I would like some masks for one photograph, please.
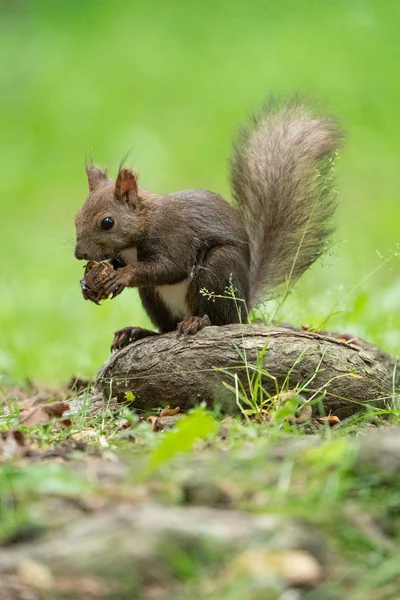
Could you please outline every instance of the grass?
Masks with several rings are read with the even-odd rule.
[[[325,577],[316,590],[302,593],[301,598],[339,598],[384,600],[397,598],[400,524],[398,512],[398,454],[382,468],[380,454],[373,460],[360,450],[360,443],[369,429],[357,427],[358,437],[349,435],[350,425],[340,428],[325,428],[313,437],[304,438],[301,428],[289,427],[283,414],[268,424],[248,426],[236,419],[221,421],[200,408],[181,420],[177,428],[163,434],[152,433],[150,424],[134,421],[129,438],[124,438],[116,425],[116,418],[105,418],[104,413],[90,423],[78,415],[71,428],[62,430],[48,426],[47,433],[35,428],[24,430],[26,436],[36,437],[41,451],[67,440],[85,426],[89,444],[83,469],[81,451],[72,451],[68,461],[61,464],[38,461],[18,464],[6,463],[0,471],[0,546],[6,544],[14,553],[20,540],[36,545],[57,534],[64,536],[65,527],[90,514],[109,511],[111,506],[127,508],[145,503],[157,502],[167,506],[217,506],[251,513],[280,516],[286,521],[300,522],[309,529],[310,547],[317,543],[317,555],[324,565]],[[214,543],[212,549],[205,534],[199,547],[185,546],[181,555],[173,536],[154,558],[160,585],[181,593],[179,597],[235,599],[241,597],[278,599],[280,586],[273,578],[256,579],[249,566],[240,568],[242,554],[232,549],[222,553]],[[105,439],[100,446],[89,435],[90,428]],[[133,563],[130,573],[117,574],[129,583],[137,567]],[[94,476],[100,464],[104,465],[106,476]],[[147,584],[143,582],[139,597],[147,598]],[[71,512],[71,506],[83,507],[83,511]],[[121,464],[126,468],[125,476],[120,476]],[[56,574],[57,561],[49,567]],[[165,560],[172,569],[160,566]],[[110,576],[104,573],[104,586]],[[121,598],[134,597],[127,592]],[[259,544],[257,552],[265,552]]]

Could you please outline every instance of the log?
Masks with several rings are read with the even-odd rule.
[[[303,398],[315,400],[320,397],[326,414],[333,414],[342,419],[358,412],[369,404],[379,408],[393,407],[395,390],[399,384],[399,374],[396,375],[395,360],[376,346],[360,340],[355,344],[345,343],[327,332],[318,334],[292,328],[256,325],[228,325],[219,327],[207,327],[194,336],[178,336],[176,332],[150,337],[134,342],[111,356],[98,372],[94,385],[94,391],[101,394],[102,398],[126,402],[125,392],[132,392],[136,398],[131,405],[140,412],[167,405],[186,410],[204,401],[211,407],[217,403],[225,410],[238,410],[235,394],[223,384],[235,385],[235,373],[249,395],[251,387],[247,381],[259,371],[262,363],[262,384],[266,395],[276,396],[277,392],[285,392],[297,389]]]

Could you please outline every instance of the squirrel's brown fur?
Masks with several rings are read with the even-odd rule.
[[[78,259],[95,260],[120,260],[124,266],[115,270],[105,283],[103,293],[116,296],[126,287],[138,287],[143,304],[151,319],[161,332],[177,329],[191,333],[210,323],[216,325],[239,322],[242,303],[226,297],[226,287],[232,283],[238,299],[244,300],[248,308],[253,307],[261,297],[283,283],[291,284],[321,255],[330,239],[332,228],[331,220],[336,204],[331,175],[332,165],[340,135],[333,119],[316,116],[300,102],[293,102],[281,107],[270,101],[245,129],[241,131],[235,144],[231,162],[231,180],[235,204],[233,208],[215,193],[203,190],[189,190],[166,195],[154,194],[138,187],[136,174],[121,165],[115,184],[109,180],[105,171],[93,166],[87,169],[90,194],[76,218],[77,242],[75,254]],[[115,338],[113,347],[117,348],[146,334],[136,328],[127,328]],[[214,295],[210,300],[204,289]]]

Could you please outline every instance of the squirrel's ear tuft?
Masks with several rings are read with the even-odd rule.
[[[103,170],[96,166],[92,164],[89,167],[86,162],[86,171],[88,179],[89,188],[90,192],[94,191],[100,186],[109,181],[108,178],[107,169]]]
[[[115,197],[118,199],[125,198],[129,201],[134,203],[136,201],[138,193],[137,177],[135,175],[132,170],[121,166],[119,170],[115,185]]]

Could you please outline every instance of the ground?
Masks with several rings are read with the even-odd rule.
[[[400,527],[399,508],[400,445],[395,413],[386,421],[376,415],[317,426],[316,422],[277,416],[262,424],[211,413],[200,407],[185,416],[170,410],[140,420],[130,408],[104,404],[95,414],[89,408],[90,395],[85,390],[78,401],[75,390],[10,389],[2,410],[0,548],[0,599],[27,598],[182,598],[260,599],[313,598],[334,600],[342,598],[384,600],[397,597],[400,584],[398,572]]]

